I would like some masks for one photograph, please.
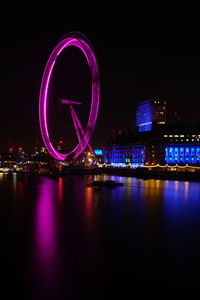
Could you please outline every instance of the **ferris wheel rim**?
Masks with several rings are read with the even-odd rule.
[[[43,75],[40,89],[39,106],[39,114],[40,128],[43,140],[46,147],[51,156],[58,160],[64,160],[68,157],[77,158],[82,152],[88,144],[94,130],[95,125],[98,113],[99,104],[100,96],[100,85],[99,72],[96,58],[91,44],[85,36],[79,32],[70,32],[62,38],[55,47],[52,52],[47,62]],[[89,68],[91,73],[92,83],[92,92],[90,110],[89,116],[85,132],[80,142],[74,148],[72,151],[65,153],[59,153],[53,146],[50,139],[49,135],[47,117],[47,111],[48,93],[52,72],[57,58],[63,50],[70,46],[74,46],[79,48],[83,53],[88,63]]]

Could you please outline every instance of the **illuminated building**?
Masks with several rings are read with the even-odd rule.
[[[96,149],[95,148],[94,153],[96,160],[96,162],[99,162],[97,163],[102,164],[104,162],[103,157],[103,150],[99,148],[100,149]]]
[[[192,164],[198,165],[200,162],[200,145],[199,143],[197,144],[167,144],[165,148],[165,162],[168,164],[187,164],[194,165]]]
[[[178,123],[166,124],[166,101],[156,100],[148,100],[140,102],[138,104],[136,115],[136,125],[138,130],[134,133],[128,134],[129,133],[116,132],[110,140],[104,150],[104,162],[112,167],[128,167],[133,168],[138,167],[167,166],[193,166],[198,169],[200,166],[200,125],[182,124]]]
[[[138,126],[138,131],[141,132],[146,131],[150,131],[152,127],[152,109],[151,102],[150,100],[146,100],[139,103],[137,108],[136,115],[136,126]]]
[[[104,153],[104,162],[109,165],[113,167],[125,167],[129,166],[131,168],[142,167],[145,165],[154,165],[159,164],[163,165],[167,164],[172,165],[200,165],[200,143],[192,143],[194,144],[186,143],[178,144],[168,143],[170,144],[148,145],[140,145],[120,146],[106,147]]]
[[[182,166],[187,165],[195,166],[200,166],[200,126],[195,126],[183,124],[166,124],[162,126],[157,124],[152,127],[151,131],[143,132],[138,132],[134,135],[124,135],[123,139],[119,139],[117,135],[114,140],[112,139],[109,145],[104,149],[104,162],[113,167],[124,167],[128,166],[132,168],[137,167],[160,165],[164,166],[169,165],[178,165]]]
[[[102,149],[95,149],[94,152],[95,156],[96,155],[102,156],[103,154],[103,153]]]
[[[140,132],[151,131],[154,124],[166,124],[166,101],[158,100],[154,99],[156,100],[148,100],[139,102],[137,106],[136,117],[136,126],[138,127],[138,131]]]
[[[131,168],[141,167],[144,166],[145,160],[145,146],[143,145],[135,145],[131,146],[115,146],[107,147],[104,152],[104,162],[114,167],[124,167],[128,166]]]

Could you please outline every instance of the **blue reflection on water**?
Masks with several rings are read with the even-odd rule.
[[[164,204],[165,218],[170,222],[174,222],[176,223],[181,220],[185,222],[189,220],[192,222],[196,220],[194,219],[200,216],[200,184],[195,182],[190,183],[186,181],[185,182],[181,181],[164,181],[164,189],[163,198]]]
[[[99,176],[72,176],[60,177],[57,181],[42,177],[28,177],[27,181],[14,176],[0,175],[0,186],[2,195],[7,195],[0,201],[2,221],[6,223],[11,222],[21,240],[21,246],[27,253],[29,268],[29,282],[37,282],[39,293],[46,289],[46,296],[53,292],[57,295],[59,291],[64,294],[71,288],[73,294],[77,289],[77,281],[80,288],[100,286],[110,284],[110,278],[119,285],[127,280],[131,283],[136,281],[140,284],[164,284],[174,286],[186,283],[190,285],[199,280],[199,276],[195,276],[194,270],[200,267],[199,253],[200,249],[200,184],[195,182],[148,180],[116,176],[103,175]],[[107,179],[123,182],[124,186],[113,188],[96,188],[86,185],[93,180],[109,180]],[[21,227],[15,226],[18,219],[22,221]],[[22,214],[18,214],[20,204],[22,209]],[[25,260],[21,252],[21,261]],[[24,235],[20,235],[23,227]],[[6,214],[11,217],[5,219]],[[12,218],[16,214],[19,218]],[[16,234],[10,230],[9,234]],[[30,247],[24,246],[30,243]]]

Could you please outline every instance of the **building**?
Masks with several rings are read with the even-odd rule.
[[[168,164],[188,165],[186,164],[194,165],[199,165],[200,163],[200,144],[192,144],[186,143],[188,144],[166,144],[165,147],[165,162]]]
[[[137,106],[136,117],[136,125],[138,129],[138,132],[143,132],[152,130],[153,125],[158,124],[166,124],[166,101],[160,100],[154,100],[150,99],[152,100],[147,100],[139,102]]]
[[[105,151],[104,152],[104,162],[109,165],[113,167],[124,167],[128,166],[131,168],[135,168],[144,166],[145,160],[145,146],[143,145],[131,145],[127,146],[114,146],[106,147]]]
[[[200,125],[195,126],[188,124],[166,124],[166,102],[158,100],[148,100],[138,103],[136,117],[136,122],[137,130],[135,134],[115,133],[114,137],[104,150],[104,162],[113,167],[128,167],[132,168],[157,165],[166,166],[180,165],[181,166],[200,166]]]
[[[109,165],[113,167],[125,167],[129,166],[131,168],[156,165],[158,164],[163,166],[166,165],[193,165],[200,166],[200,130],[193,128],[193,132],[189,134],[182,124],[182,129],[179,133],[178,128],[174,127],[174,133],[169,126],[164,126],[163,131],[152,130],[148,135],[143,136],[139,138],[140,134],[135,137],[135,142],[130,143],[130,139],[127,139],[127,144],[125,145],[116,144],[105,147],[104,154],[104,162]],[[185,133],[183,134],[184,129]]]
[[[100,148],[96,149],[94,149],[94,151],[95,159],[96,163],[100,164],[100,165],[104,163],[104,161],[103,150]]]

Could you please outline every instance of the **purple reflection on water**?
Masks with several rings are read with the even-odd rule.
[[[57,258],[57,231],[55,210],[54,203],[54,188],[57,189],[56,183],[51,180],[46,178],[41,178],[42,181],[39,187],[36,210],[35,228],[36,248],[36,259],[39,265],[38,270],[43,279],[47,284],[51,281],[56,270]]]

